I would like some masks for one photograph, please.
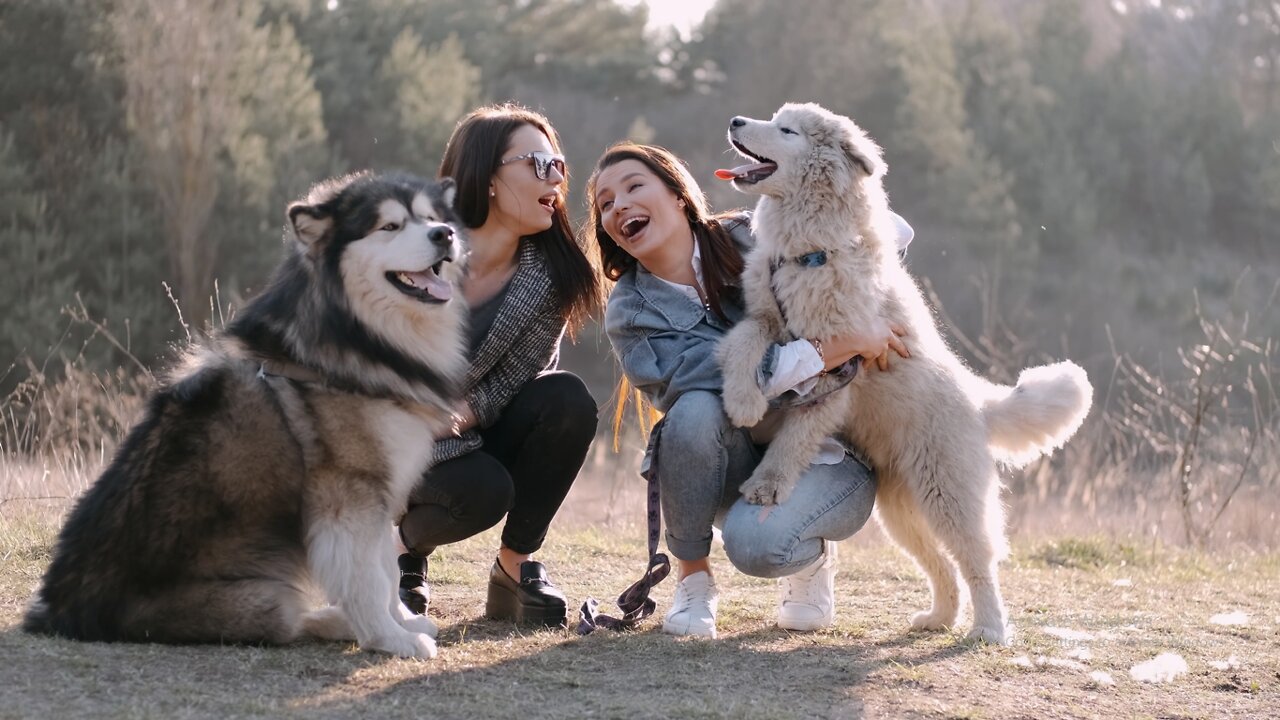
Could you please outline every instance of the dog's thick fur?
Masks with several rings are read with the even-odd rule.
[[[812,104],[787,104],[769,122],[735,117],[728,135],[735,149],[758,163],[738,170],[735,188],[761,195],[752,222],[758,243],[748,256],[743,280],[749,316],[727,335],[718,353],[725,371],[725,409],[736,425],[749,426],[760,420],[767,406],[756,381],[758,361],[770,342],[860,334],[887,337],[891,323],[905,329],[910,358],[893,357],[890,372],[863,369],[850,384],[815,406],[789,413],[758,468],[740,490],[749,501],[765,504],[782,501],[806,467],[823,437],[839,433],[867,453],[878,473],[877,512],[884,530],[923,568],[933,589],[933,607],[912,617],[914,629],[937,629],[954,625],[961,603],[953,562],[968,585],[974,609],[973,637],[1006,644],[1012,636],[998,587],[997,563],[1007,552],[996,462],[1018,465],[1062,445],[1077,429],[1090,408],[1092,389],[1082,368],[1068,362],[1024,370],[1015,387],[998,386],[977,376],[947,347],[921,292],[900,261],[895,240],[897,233],[881,180],[886,168],[877,145],[852,121]],[[829,257],[827,264],[811,268],[789,259],[824,249]],[[815,392],[828,391],[837,381],[824,377]]]
[[[361,174],[324,182],[287,210],[295,241],[268,288],[248,305],[223,333],[208,340],[158,391],[107,469],[76,505],[58,539],[54,557],[23,624],[26,630],[83,640],[182,643],[287,643],[304,636],[357,640],[362,648],[408,657],[434,657],[435,624],[404,609],[397,598],[391,525],[432,456],[432,437],[452,424],[450,408],[464,370],[462,302],[450,298],[461,273],[462,240],[452,208],[453,182]],[[308,612],[308,592],[314,582],[334,605]]]

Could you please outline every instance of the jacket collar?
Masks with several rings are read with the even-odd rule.
[[[706,317],[706,311],[702,306],[668,283],[637,264],[635,268],[635,282],[636,290],[643,300],[661,314],[674,329],[683,331],[691,329]]]
[[[477,348],[466,380],[469,386],[489,372],[495,364],[509,349],[511,339],[520,335],[519,328],[529,323],[532,316],[536,315],[552,293],[551,281],[543,257],[534,240],[525,238],[520,241],[518,252],[518,266],[489,331]]]

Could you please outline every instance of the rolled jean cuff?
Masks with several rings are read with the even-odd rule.
[[[712,543],[712,535],[708,535],[705,539],[689,541],[675,538],[668,532],[666,536],[666,544],[669,552],[678,559],[684,561],[698,560],[709,556]]]

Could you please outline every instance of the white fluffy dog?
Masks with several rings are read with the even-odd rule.
[[[730,144],[754,163],[721,173],[741,191],[761,195],[752,221],[757,243],[747,259],[743,283],[749,315],[726,336],[720,347],[726,412],[738,426],[753,426],[765,414],[766,402],[757,385],[757,366],[769,342],[861,334],[887,337],[890,324],[905,328],[910,358],[894,358],[891,372],[860,371],[853,381],[814,406],[789,413],[758,468],[740,490],[750,502],[766,504],[783,501],[825,437],[837,433],[868,454],[878,474],[877,511],[882,527],[927,573],[933,592],[933,607],[910,618],[913,629],[941,629],[954,625],[961,603],[955,565],[967,583],[973,603],[974,625],[969,637],[1006,645],[1013,638],[998,587],[997,563],[1007,552],[996,462],[1019,465],[1062,445],[1077,429],[1090,408],[1092,389],[1083,370],[1069,361],[1023,371],[1016,387],[999,386],[975,375],[949,350],[919,289],[898,259],[895,227],[881,180],[886,168],[878,146],[852,121],[813,104],[786,104],[769,121],[733,118],[729,132]],[[814,392],[830,391],[839,381],[825,376]]]

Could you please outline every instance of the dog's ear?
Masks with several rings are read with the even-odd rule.
[[[457,194],[457,186],[455,181],[450,177],[443,177],[438,180],[442,198],[445,205],[451,209],[456,210],[455,202]]]
[[[882,175],[886,169],[878,146],[859,128],[850,122],[845,124],[841,134],[840,143],[841,148],[854,167],[862,172],[867,177],[874,177]]]
[[[291,226],[297,239],[306,249],[310,253],[314,252],[333,229],[333,220],[328,214],[321,211],[319,207],[300,203],[291,204],[287,210]]]

